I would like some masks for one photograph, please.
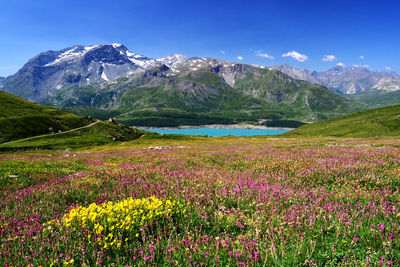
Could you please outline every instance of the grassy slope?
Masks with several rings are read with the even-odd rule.
[[[72,149],[84,147],[90,147],[112,143],[116,141],[120,141],[133,140],[138,138],[142,135],[144,131],[137,130],[121,124],[106,122],[100,122],[90,127],[63,134],[38,136],[32,139],[26,141],[22,141],[0,144],[0,151],[26,150],[39,149]]]
[[[0,139],[0,150],[29,149],[40,148],[44,149],[63,148],[72,148],[105,144],[115,141],[132,140],[140,137],[143,133],[137,130],[118,123],[99,122],[90,127],[67,133],[58,134],[58,130],[62,132],[89,125],[95,120],[78,116],[62,110],[33,103],[8,93],[0,91],[0,131],[3,135]],[[17,140],[33,136],[38,136],[29,140],[6,143],[13,140]],[[50,126],[57,134],[53,135],[48,135]]]
[[[32,136],[50,133],[49,128],[52,127],[54,132],[69,130],[87,125],[93,122],[92,120],[72,114],[62,110],[37,104],[36,104],[0,90],[0,132],[2,133],[2,137],[0,137],[0,143]]]
[[[369,110],[361,112],[346,115],[327,120],[322,122],[305,125],[285,134],[287,136],[294,136],[298,135],[311,136],[326,136],[349,137],[364,137],[387,136],[400,136],[400,105],[392,106]]]
[[[371,108],[375,108],[380,107],[392,105],[399,105],[400,103],[400,91],[387,92],[385,91],[379,91],[365,92],[352,95],[345,95],[345,97],[351,100],[365,105]]]

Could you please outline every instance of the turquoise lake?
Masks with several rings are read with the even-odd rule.
[[[158,133],[169,134],[175,134],[194,135],[214,137],[215,136],[251,136],[270,135],[274,135],[281,134],[287,132],[287,130],[260,129],[245,129],[241,128],[229,129],[205,128],[199,128],[197,129],[145,129],[145,130],[154,132]]]

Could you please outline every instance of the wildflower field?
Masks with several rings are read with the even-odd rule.
[[[327,265],[366,266],[400,266],[400,139],[268,138],[227,138],[199,138],[176,140],[147,140],[72,152],[58,151],[41,151],[0,154],[0,266],[60,266],[64,265],[147,266],[319,266]]]

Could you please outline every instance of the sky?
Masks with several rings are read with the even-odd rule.
[[[211,57],[240,63],[264,65],[287,64],[300,68],[321,71],[340,65],[349,67],[356,66],[364,66],[375,71],[385,70],[400,73],[400,5],[399,1],[351,0],[290,1],[286,0],[243,1],[201,0],[139,0],[88,1],[84,0],[0,0],[0,76],[7,76],[15,73],[31,58],[42,52],[50,50],[58,50],[78,44],[87,45],[113,43],[123,43],[130,51],[154,58],[158,58],[174,53],[182,53],[188,56]]]

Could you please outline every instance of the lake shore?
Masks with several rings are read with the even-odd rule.
[[[271,130],[282,130],[289,131],[294,129],[295,128],[279,127],[274,127],[260,126],[248,124],[231,124],[227,125],[221,124],[213,124],[209,125],[189,126],[165,127],[145,127],[137,126],[139,127],[133,126],[139,129],[144,129],[142,130],[151,129],[171,130],[186,129],[198,129],[202,128],[221,129],[250,129]]]

